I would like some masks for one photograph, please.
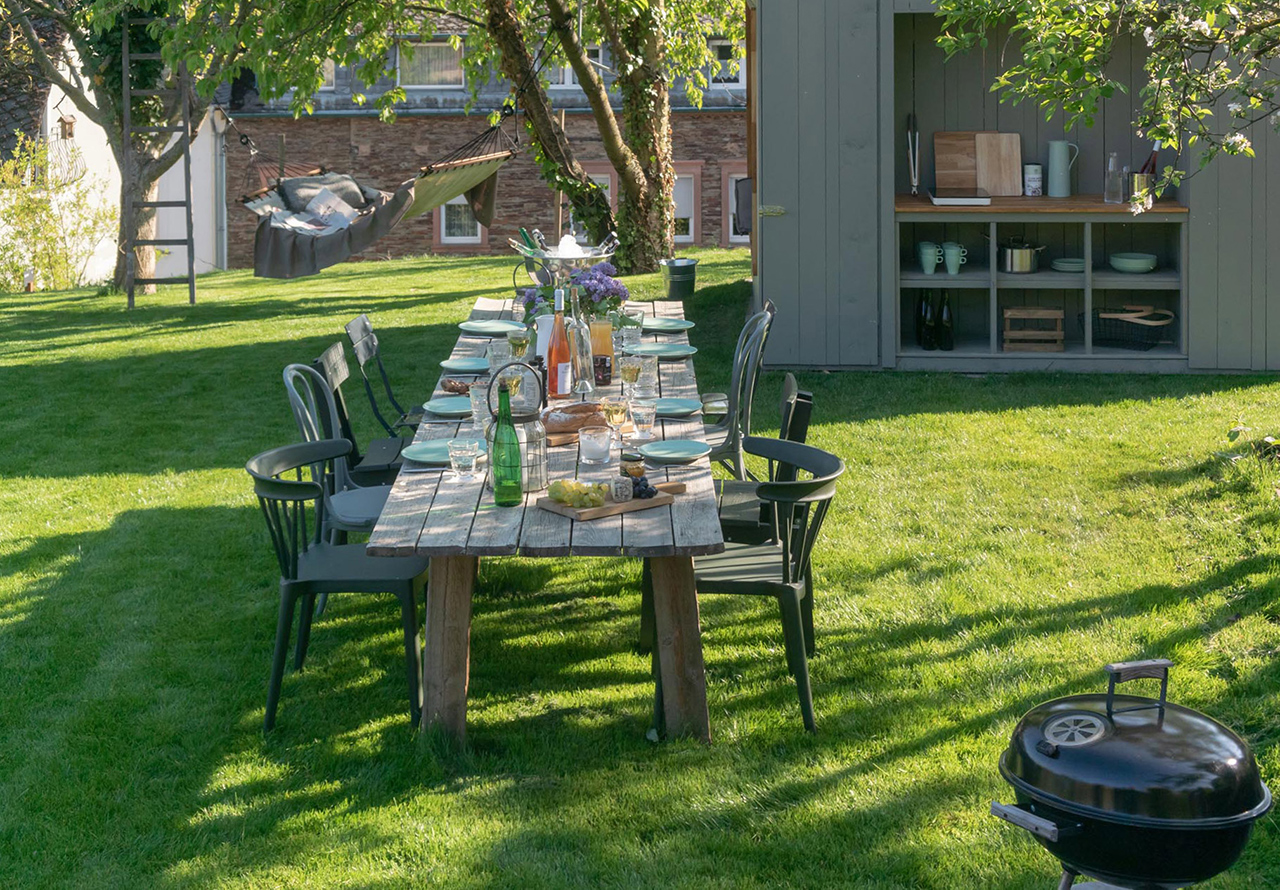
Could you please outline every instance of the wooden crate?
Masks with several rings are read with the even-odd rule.
[[[1013,307],[1004,309],[1003,350],[1007,352],[1037,352],[1064,351],[1064,310],[1038,307]]]

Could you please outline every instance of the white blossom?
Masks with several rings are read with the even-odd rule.
[[[1237,102],[1233,102],[1228,105],[1229,112],[1234,116],[1239,116],[1243,114],[1243,107],[1241,103]]]
[[[1270,116],[1270,121],[1273,127],[1280,128],[1280,110],[1272,112]]]
[[[1206,37],[1210,36],[1211,28],[1205,20],[1196,20],[1191,25],[1191,29],[1197,31]]]
[[[1146,43],[1149,47],[1154,46],[1155,38],[1155,33],[1152,27],[1149,26],[1144,29],[1143,34]]]
[[[1228,135],[1224,141],[1229,150],[1237,152],[1247,150],[1251,145],[1250,139],[1241,133],[1238,132]]]

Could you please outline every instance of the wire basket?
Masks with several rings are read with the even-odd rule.
[[[1093,309],[1092,324],[1092,341],[1095,346],[1113,347],[1147,351],[1162,343],[1171,343],[1176,315],[1173,311],[1146,306],[1125,305],[1122,310],[1098,308]],[[1079,316],[1083,328],[1084,313]]]

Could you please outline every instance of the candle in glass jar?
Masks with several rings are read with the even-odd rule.
[[[612,439],[612,432],[607,426],[590,426],[582,428],[579,432],[580,459],[585,463],[596,464],[602,464],[609,462]]]

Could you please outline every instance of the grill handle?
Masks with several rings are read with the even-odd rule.
[[[1007,805],[992,801],[990,809],[991,814],[1050,842],[1057,842],[1062,837],[1073,835],[1081,829],[1079,825],[1060,825],[1052,821],[1029,812],[1018,805]]]
[[[1118,684],[1142,678],[1160,679],[1160,694],[1158,708],[1163,713],[1166,701],[1169,668],[1173,667],[1173,662],[1167,659],[1151,659],[1138,661],[1105,664],[1104,670],[1109,676],[1109,684],[1107,696],[1107,715],[1109,719],[1115,712],[1113,705],[1115,689]],[[1121,709],[1121,711],[1142,710],[1153,706],[1145,705],[1131,708]]]

